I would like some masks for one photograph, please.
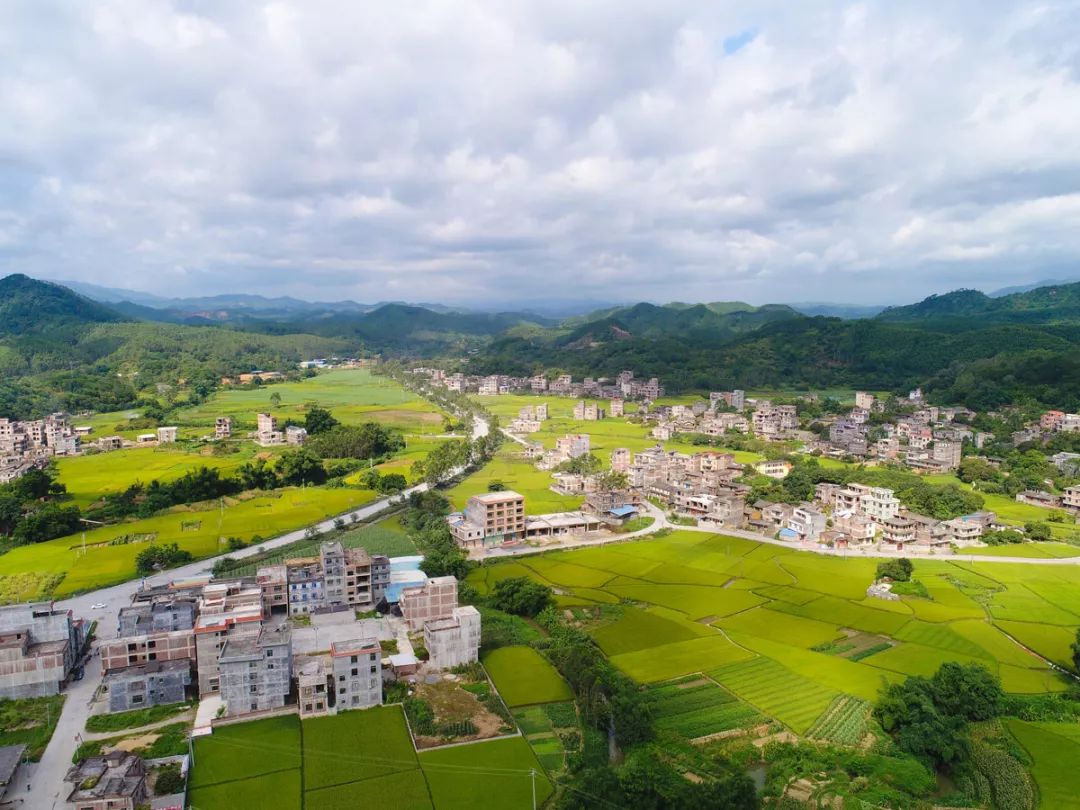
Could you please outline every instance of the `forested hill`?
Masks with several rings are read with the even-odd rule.
[[[259,368],[279,370],[295,369],[298,361],[315,357],[354,354],[358,347],[355,341],[300,334],[275,336],[252,334],[235,330],[128,321],[124,317],[61,286],[16,275],[0,279],[0,417],[30,417],[56,410],[111,410],[133,406],[142,391],[155,391],[157,383],[177,384],[181,379],[201,391],[209,391],[222,376]]]
[[[254,322],[244,324],[242,328],[273,334],[301,332],[359,340],[371,352],[423,355],[462,353],[479,348],[495,336],[512,329],[542,329],[554,325],[555,321],[526,313],[438,312],[423,307],[400,304],[386,304],[364,314],[339,313],[286,321],[280,323]]]
[[[980,328],[991,323],[1054,324],[1080,324],[1080,282],[1047,286],[998,297],[991,297],[975,290],[958,290],[946,294],[931,296],[916,304],[888,309],[876,316],[877,320],[898,323],[933,323],[935,327],[950,330]]]
[[[14,274],[0,279],[0,337],[15,337],[27,335],[66,332],[89,324],[124,321],[126,318],[110,308],[77,294],[66,288],[53,283],[38,281],[21,274]]]

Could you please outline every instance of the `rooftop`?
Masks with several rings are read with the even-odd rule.
[[[502,490],[504,491],[482,493],[472,496],[469,500],[475,500],[479,502],[487,504],[499,503],[525,498],[520,494],[511,490]]]

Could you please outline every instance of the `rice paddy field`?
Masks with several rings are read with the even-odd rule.
[[[7,594],[17,582],[22,599],[47,597],[62,598],[78,592],[112,585],[136,577],[135,558],[150,543],[162,544],[175,542],[198,558],[225,552],[225,538],[238,537],[248,542],[256,536],[267,538],[304,527],[372,501],[377,495],[369,490],[345,488],[308,487],[283,489],[272,492],[223,499],[222,503],[205,504],[198,507],[177,507],[151,518],[97,528],[85,533],[85,547],[82,535],[73,535],[29,546],[16,547],[0,557],[0,592]]]
[[[441,437],[443,413],[390,380],[359,369],[330,371],[306,380],[247,389],[223,389],[203,404],[186,409],[180,414],[181,441],[171,446],[134,448],[56,460],[58,475],[76,505],[86,508],[107,494],[120,492],[137,482],[170,481],[204,465],[228,475],[253,458],[272,458],[282,448],[259,448],[243,434],[255,427],[255,413],[266,410],[301,420],[312,402],[328,408],[344,423],[375,421],[405,431],[406,447],[400,454],[378,466],[382,473],[399,472],[412,482],[411,467],[441,442],[456,439]],[[198,559],[224,552],[228,537],[269,539],[370,503],[378,494],[360,487],[358,474],[343,488],[313,487],[246,493],[211,503],[177,507],[152,517],[103,527],[27,547],[16,548],[0,557],[0,602],[68,596],[78,592],[111,585],[135,577],[135,557],[149,544],[175,543]],[[94,435],[135,435],[146,430],[118,430],[138,413],[116,412],[75,419],[77,424],[94,426]],[[200,438],[212,432],[215,417],[228,414],[234,418],[234,439],[222,455]],[[282,398],[279,406],[273,407],[269,398],[276,393]]]
[[[509,646],[496,649],[484,657],[483,664],[507,706],[515,708],[537,704],[563,702],[573,699],[568,685],[555,668],[533,648],[525,646]]]
[[[230,810],[238,806],[238,796],[246,806],[315,810],[333,810],[372,805],[395,810],[472,810],[490,806],[490,796],[499,795],[499,807],[524,810],[532,807],[531,770],[537,770],[536,787],[538,803],[545,801],[553,789],[528,742],[521,737],[505,738],[469,745],[429,750],[416,755],[401,708],[395,705],[341,713],[336,716],[301,720],[292,715],[221,727],[194,742],[195,763],[190,776],[188,806],[202,810]]]
[[[906,596],[895,602],[867,598],[865,590],[874,578],[876,560],[815,555],[721,535],[676,530],[665,537],[529,556],[482,565],[470,574],[469,583],[483,594],[506,576],[527,576],[555,588],[560,608],[602,617],[582,624],[615,666],[639,682],[653,685],[662,725],[696,736],[712,733],[694,725],[695,717],[725,716],[733,700],[751,724],[770,717],[797,733],[841,742],[862,733],[868,704],[875,700],[882,686],[914,674],[931,674],[943,661],[980,662],[999,676],[1006,691],[1023,694],[1061,692],[1069,686],[1066,677],[1050,668],[1044,659],[1065,664],[1070,642],[1080,621],[1080,567],[993,563],[953,563],[940,560],[916,560],[915,577],[926,586],[929,598]],[[705,707],[697,714],[679,711],[680,702]]]
[[[356,424],[373,421],[408,432],[434,434],[441,433],[444,414],[432,405],[388,378],[375,375],[366,369],[340,369],[320,373],[315,377],[296,382],[277,383],[250,388],[227,388],[218,391],[205,402],[181,411],[178,420],[179,426],[212,426],[217,416],[232,416],[234,430],[254,430],[256,423],[256,413],[269,411],[281,420],[288,418],[302,419],[307,408],[313,403],[328,409],[344,424]],[[280,405],[274,405],[270,399],[276,393],[280,398]]]

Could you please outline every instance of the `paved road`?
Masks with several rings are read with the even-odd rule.
[[[598,537],[568,538],[559,543],[539,546],[515,546],[489,548],[471,557],[480,560],[524,556],[552,551],[605,545],[644,537],[665,528],[676,530],[728,535],[798,551],[848,558],[895,558],[934,559],[953,562],[989,563],[1014,563],[1040,565],[1080,565],[1080,556],[1063,558],[1034,558],[953,553],[947,549],[933,554],[910,547],[902,551],[872,548],[862,549],[834,549],[811,543],[794,543],[780,540],[744,530],[696,526],[684,526],[671,523],[664,512],[651,503],[646,503],[646,510],[654,519],[654,523],[647,528],[631,533]]]
[[[40,762],[23,768],[18,786],[10,791],[10,797],[25,799],[21,807],[27,810],[51,810],[64,807],[70,786],[63,782],[78,743],[76,735],[84,732],[92,700],[102,676],[100,659],[95,654],[87,666],[83,680],[72,683],[66,691],[67,697],[56,731]],[[96,637],[101,638],[115,638],[118,629],[117,616],[120,608],[131,604],[132,597],[144,584],[155,585],[207,574],[212,570],[214,562],[224,556],[240,559],[304,539],[307,529],[301,529],[277,537],[252,547],[206,559],[147,578],[134,580],[57,602],[55,607],[72,610],[75,616],[97,621]],[[342,516],[356,514],[359,520],[368,519],[390,506],[395,498],[384,498],[348,512]],[[473,429],[473,439],[485,436],[489,429],[487,421],[476,417]],[[315,524],[320,533],[334,529],[334,517]],[[427,483],[405,490],[405,494],[426,491]]]

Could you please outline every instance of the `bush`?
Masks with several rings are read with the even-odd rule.
[[[913,572],[913,565],[910,560],[905,558],[885,560],[877,565],[877,579],[888,578],[896,582],[908,582]]]
[[[175,763],[165,765],[160,768],[154,785],[154,792],[156,796],[161,796],[175,794],[183,792],[184,788],[184,780],[180,772],[180,765]]]

